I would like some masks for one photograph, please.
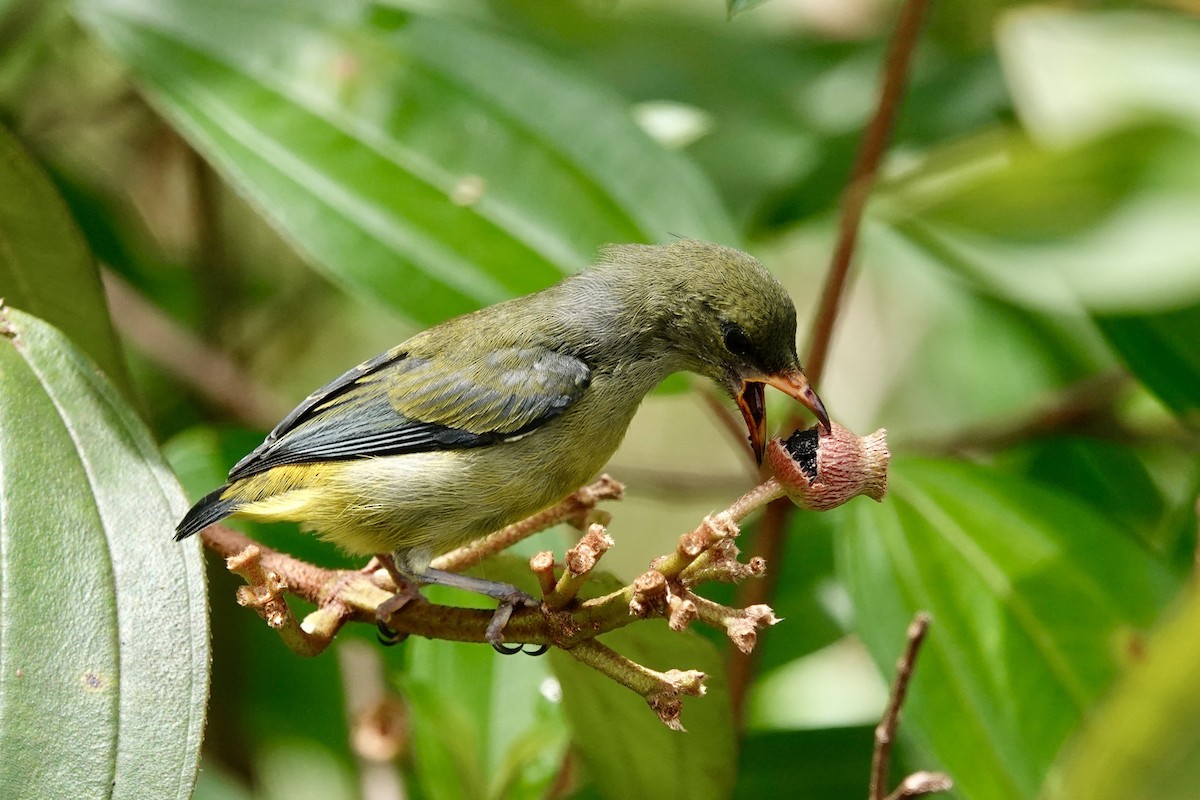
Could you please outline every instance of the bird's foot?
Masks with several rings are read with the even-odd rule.
[[[548,646],[540,646],[532,651],[524,650],[525,645],[505,645],[503,631],[516,608],[530,608],[540,606],[539,601],[509,584],[427,567],[420,570],[409,571],[402,568],[396,570],[393,577],[405,583],[430,584],[449,586],[493,598],[499,604],[485,631],[485,639],[497,652],[507,655],[525,651],[532,655],[540,655],[548,650]],[[385,563],[392,560],[380,555],[380,560]],[[398,561],[394,566],[401,567],[403,562]],[[393,611],[402,606],[405,599]]]
[[[550,645],[541,645],[532,650],[525,650],[526,644],[509,645],[504,643],[503,630],[517,607],[535,607],[539,605],[537,600],[523,592],[515,590],[509,594],[498,598],[499,604],[488,625],[485,634],[486,639],[496,652],[505,655],[511,655],[522,652],[534,656],[539,656],[548,651]]]
[[[418,596],[417,588],[405,583],[398,592],[381,603],[376,609],[377,638],[383,646],[393,646],[407,638],[408,634],[397,631],[388,624],[392,616],[411,601]]]

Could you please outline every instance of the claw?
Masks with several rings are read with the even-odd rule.
[[[377,620],[376,624],[377,628],[377,639],[381,645],[390,647],[395,645],[407,637],[399,632],[391,628],[381,620]]]
[[[407,634],[395,630],[388,623],[392,615],[398,611],[416,596],[414,592],[408,591],[400,591],[381,603],[376,610],[377,637],[380,643],[385,646],[392,646],[407,638]]]
[[[527,644],[508,645],[501,642],[492,644],[493,649],[497,652],[503,655],[513,655],[519,653],[535,657],[543,655],[549,650],[549,644],[535,646]],[[535,649],[529,650],[525,649],[532,646]]]

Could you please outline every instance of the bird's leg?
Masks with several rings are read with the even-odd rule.
[[[539,601],[509,584],[427,567],[409,575],[400,574],[411,581],[453,587],[496,599],[499,604],[486,630],[486,640],[498,652],[508,655],[523,651],[523,645],[510,646],[504,644],[503,630],[516,607],[536,607]],[[548,647],[528,652],[532,655],[542,655]]]
[[[406,637],[390,627],[387,623],[391,616],[418,595],[418,581],[401,573],[390,554],[382,553],[374,556],[363,571],[374,572],[380,565],[386,570],[396,586],[397,592],[379,605],[376,610],[377,637],[384,646],[394,646]]]

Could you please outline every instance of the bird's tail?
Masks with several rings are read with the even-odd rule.
[[[176,542],[197,533],[212,524],[236,512],[245,503],[235,498],[223,498],[222,496],[229,487],[228,483],[205,496],[193,506],[177,526],[174,538]]]

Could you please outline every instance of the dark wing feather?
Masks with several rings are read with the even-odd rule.
[[[497,349],[478,359],[458,359],[451,355],[413,356],[397,348],[354,368],[308,397],[269,434],[264,443],[234,466],[229,476],[232,481],[281,465],[481,446],[529,432],[563,412],[580,396],[590,381],[590,370],[582,360],[541,347]]]

